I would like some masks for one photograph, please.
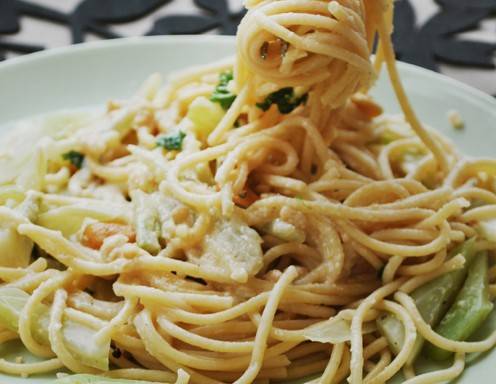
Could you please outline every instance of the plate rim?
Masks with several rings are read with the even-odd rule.
[[[6,71],[38,61],[70,55],[98,50],[112,49],[145,44],[173,43],[175,40],[179,43],[200,43],[204,42],[209,43],[234,44],[236,36],[214,35],[161,35],[159,36],[137,36],[86,42],[71,45],[52,48],[21,56],[6,59],[0,63],[0,75]],[[399,67],[403,75],[407,72],[427,78],[435,79],[444,83],[444,84],[469,94],[491,107],[496,108],[496,98],[487,93],[461,81],[438,72],[398,60]]]

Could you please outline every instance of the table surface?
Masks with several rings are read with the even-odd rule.
[[[234,34],[238,23],[243,14],[242,0],[34,0],[0,0],[0,59],[7,59],[17,55],[79,42],[115,37],[160,34],[185,34],[208,33]],[[402,60],[436,70],[496,96],[496,0],[396,0],[395,39],[398,57]]]

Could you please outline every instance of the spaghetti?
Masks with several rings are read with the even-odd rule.
[[[464,370],[466,354],[491,350],[496,342],[495,333],[482,341],[465,341],[473,332],[453,321],[465,314],[456,304],[467,295],[473,308],[472,329],[481,325],[492,308],[496,275],[491,257],[495,255],[496,160],[463,158],[448,140],[420,123],[408,100],[396,67],[391,41],[392,1],[246,0],[248,11],[238,30],[236,58],[184,71],[162,86],[159,75],[152,76],[132,100],[109,103],[105,116],[54,136],[45,135],[26,159],[0,178],[0,344],[19,338],[28,351],[46,361],[29,363],[0,361],[0,372],[27,376],[66,368],[75,373],[106,376],[110,378],[183,384],[262,383],[307,378],[307,383],[383,383],[402,371],[408,383],[434,383],[457,377]],[[384,62],[405,117],[384,115],[380,106],[367,94]],[[451,368],[417,375],[414,362],[423,345],[435,354],[453,356]],[[369,58],[376,39],[378,43],[374,64]],[[479,290],[466,286],[476,280]],[[70,384],[71,375],[59,380]]]

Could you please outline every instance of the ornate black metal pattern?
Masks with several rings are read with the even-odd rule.
[[[463,39],[459,35],[463,32],[477,29],[483,20],[496,16],[496,0],[435,0],[439,6],[439,11],[421,26],[417,26],[415,12],[409,0],[398,0],[395,18],[395,31],[394,38],[399,59],[438,71],[439,63],[448,63],[462,66],[484,68],[495,68],[493,56],[496,52],[496,44]],[[45,48],[36,42],[29,44],[8,43],[2,39],[2,35],[15,34],[20,30],[20,18],[26,16],[63,25],[70,29],[73,43],[85,41],[85,34],[90,32],[104,38],[122,37],[111,31],[111,25],[138,20],[149,15],[160,7],[165,7],[174,0],[81,0],[72,13],[65,13],[55,9],[42,6],[34,0],[0,0],[0,60],[4,59],[6,52],[29,53]],[[235,12],[230,11],[226,0],[194,0],[195,5],[202,14],[167,15],[156,20],[147,35],[180,34],[197,34],[215,30],[222,34],[230,35],[235,34],[236,28],[244,14],[243,10]]]
[[[440,11],[419,28],[415,25],[416,20],[414,11],[408,0],[401,0],[396,3],[395,25],[396,31],[394,38],[398,56],[402,60],[434,70],[438,70],[438,63],[446,63],[464,66],[470,66],[482,68],[495,68],[493,55],[496,51],[496,44],[461,39],[458,35],[463,32],[478,29],[479,23],[496,14],[496,0],[436,0],[440,7]]]

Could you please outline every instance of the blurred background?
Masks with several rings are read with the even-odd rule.
[[[96,40],[130,36],[180,34],[220,34],[233,35],[244,13],[242,0],[0,0],[0,60],[7,60],[12,57],[45,49]],[[394,37],[398,57],[402,60],[441,72],[496,96],[496,0],[396,0],[395,36]]]

